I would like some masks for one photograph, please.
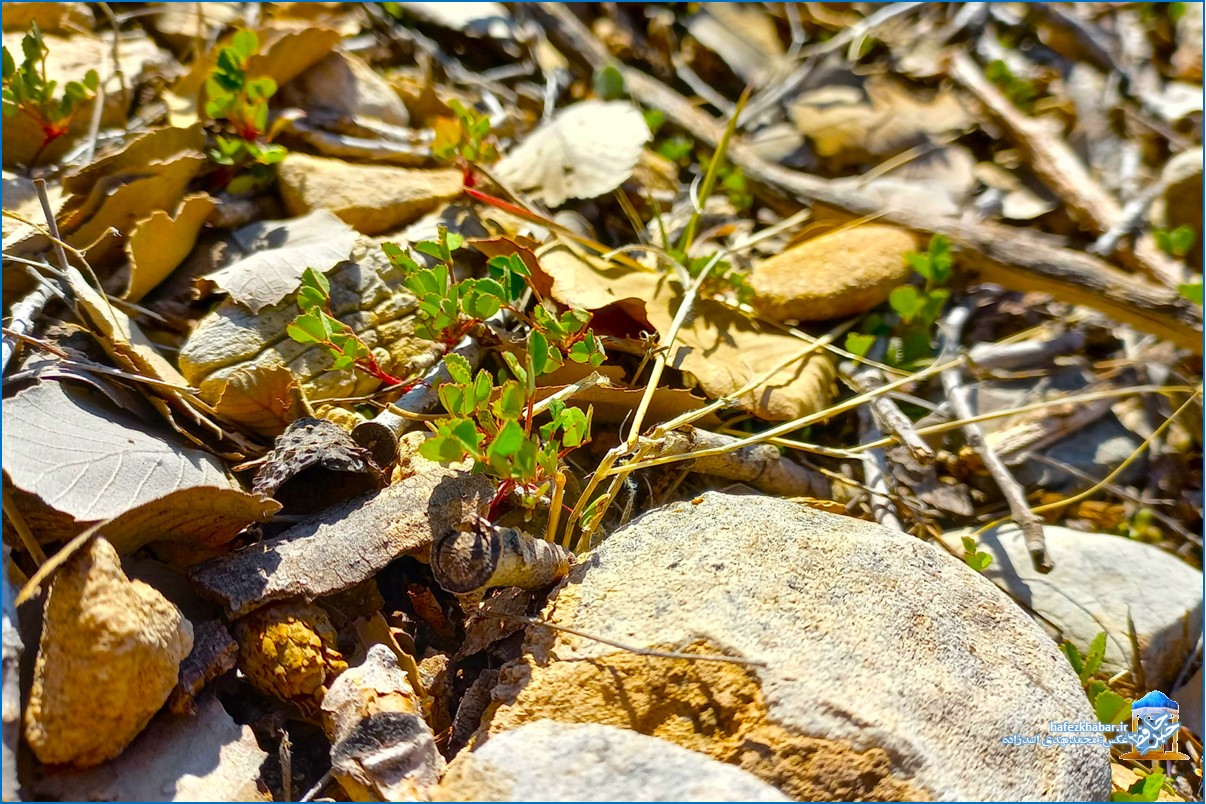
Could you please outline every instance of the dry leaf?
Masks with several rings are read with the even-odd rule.
[[[811,139],[817,155],[826,159],[826,164],[835,168],[864,161],[870,158],[886,158],[925,142],[929,137],[963,129],[971,120],[953,91],[942,91],[929,101],[919,100],[914,92],[893,79],[882,76],[871,76],[862,86],[832,85],[801,93],[790,111],[799,131]]]
[[[3,409],[3,466],[12,483],[79,521],[105,520],[178,489],[199,486],[233,487],[220,462],[211,455],[175,444],[143,423],[113,409],[88,391],[66,388],[62,383],[45,382],[31,387],[6,400]]]
[[[126,242],[126,252],[130,262],[130,282],[122,297],[132,302],[138,302],[172,273],[191,252],[203,225],[215,207],[215,200],[205,193],[184,196],[174,218],[166,210],[157,210],[135,224]]]
[[[204,150],[206,141],[203,127],[199,124],[183,127],[170,126],[154,129],[132,136],[120,150],[100,157],[95,161],[68,175],[63,180],[64,190],[76,196],[88,196],[97,182],[105,178],[123,175],[134,175],[145,172],[147,165],[156,162],[166,162],[183,152],[200,152]]]
[[[764,85],[785,51],[773,19],[764,8],[752,5],[715,3],[702,6],[700,11],[688,20],[687,27],[693,37],[724,60],[738,77],[756,86]]]
[[[35,787],[38,795],[64,801],[270,801],[257,783],[268,754],[260,749],[250,726],[237,724],[213,694],[199,700],[195,716],[177,716],[163,710],[118,759],[87,771],[57,769],[40,780]]]
[[[169,45],[182,53],[195,42],[199,31],[208,36],[210,31],[236,25],[244,21],[243,3],[229,2],[210,2],[198,3],[165,2],[149,4],[156,11],[149,19],[151,25]]]
[[[341,160],[314,157],[291,152],[278,167],[278,178],[282,199],[290,214],[301,215],[320,209],[329,210],[363,234],[375,234],[390,231],[411,223],[461,194],[463,180],[460,171],[453,169],[410,169],[388,166],[352,164]]]
[[[295,377],[284,366],[249,366],[235,371],[224,380],[218,391],[214,409],[220,417],[236,423],[258,435],[275,436],[283,432],[290,423],[302,417],[312,415],[308,402]]]
[[[117,551],[102,538],[92,538],[69,558],[54,576],[44,609],[44,622],[25,721],[25,738],[41,762],[87,767],[117,756],[138,734],[166,700],[176,682],[179,665],[192,647],[192,627],[173,604],[146,583],[129,580],[122,570]]]
[[[331,28],[311,25],[293,30],[281,30],[273,28],[261,28],[258,33],[261,44],[260,53],[248,60],[247,75],[271,77],[282,87],[328,55],[340,41],[339,31]]]
[[[85,3],[71,2],[7,2],[2,4],[3,30],[24,32],[29,30],[31,23],[36,22],[43,32],[52,32],[67,28],[90,30],[94,23],[93,17]]]
[[[83,203],[77,206],[73,201],[68,204],[59,223],[65,241],[77,248],[84,249],[90,264],[96,267],[120,256],[122,243],[136,222],[145,219],[158,210],[177,208],[190,181],[206,163],[206,157],[198,151],[183,151],[163,161],[152,161],[136,172],[132,170],[97,180]]]
[[[713,300],[699,299],[688,321],[680,330],[668,364],[694,376],[710,398],[732,395],[751,381],[809,348],[805,341],[751,321],[748,317]],[[601,261],[583,258],[563,247],[542,255],[541,269],[552,278],[552,297],[565,304],[595,311],[615,304],[631,312],[639,312],[659,334],[668,333],[682,297],[667,275],[630,272],[618,267],[600,265]],[[825,409],[834,396],[835,371],[831,361],[819,351],[774,373],[768,381],[737,399],[739,406],[759,417],[773,421],[789,420]]]
[[[250,524],[268,522],[281,507],[280,503],[266,497],[247,493],[238,488],[207,486],[192,486],[174,491],[136,506],[97,526],[92,530],[102,535],[123,555],[130,554],[147,544],[155,542],[177,542],[200,549],[213,548],[227,543]]]
[[[211,274],[207,278],[254,313],[280,302],[297,289],[307,267],[324,273],[349,257],[357,238],[356,232],[329,211],[320,209],[302,217],[283,221],[265,221],[252,224],[237,231],[233,237],[247,256]]]
[[[607,193],[618,187],[631,176],[645,144],[652,137],[641,112],[629,103],[588,100],[564,108],[549,122],[539,127],[500,161],[494,168],[495,174],[514,189],[526,192],[552,206],[558,206],[568,199],[588,199]]]
[[[374,122],[396,127],[406,127],[409,122],[409,115],[406,107],[387,82],[363,60],[349,53],[335,52],[327,56],[301,75],[283,91],[284,102],[306,109],[310,118],[318,118],[323,126],[329,128],[334,124],[354,124],[358,121]]]

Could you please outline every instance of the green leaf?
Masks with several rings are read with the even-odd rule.
[[[236,32],[232,38],[230,49],[238,56],[244,60],[253,55],[258,51],[259,45],[258,37],[254,31],[244,29]]]
[[[15,60],[7,47],[3,47],[3,80],[8,81],[16,71]]]
[[[1106,690],[1097,695],[1093,703],[1095,714],[1100,723],[1112,724],[1121,722],[1130,716],[1131,701],[1110,690]]]
[[[309,267],[303,272],[302,279],[302,287],[315,289],[325,298],[329,298],[330,288],[329,282],[324,273]]]
[[[595,71],[592,81],[592,85],[595,95],[602,100],[612,100],[621,99],[626,96],[625,82],[618,68],[612,64],[608,64]]]
[[[445,356],[444,361],[450,375],[454,381],[460,384],[469,384],[472,380],[472,368],[467,359],[460,355],[453,352]]]
[[[246,96],[248,101],[254,103],[269,100],[277,91],[277,83],[270,77],[265,76],[247,81],[244,90]]]
[[[428,460],[441,463],[452,463],[462,460],[465,456],[465,451],[463,447],[457,440],[444,436],[436,436],[427,439],[420,445],[419,450],[420,455]]]
[[[1101,666],[1106,651],[1107,637],[1105,632],[1101,632],[1093,639],[1085,656],[1084,670],[1081,676],[1082,683],[1086,681],[1089,677],[1097,673]]]
[[[1182,284],[1178,285],[1178,293],[1187,300],[1199,306],[1203,306],[1203,281],[1197,281],[1199,282]]]
[[[502,356],[508,367],[521,385],[526,386],[529,379],[527,371],[521,366],[517,357],[513,354],[509,352],[503,352]]]
[[[845,342],[845,350],[861,358],[866,356],[877,340],[876,335],[851,332],[847,334]]]
[[[446,247],[449,253],[459,250],[464,245],[464,239],[462,235],[454,232],[447,232],[445,236],[445,241]]]
[[[1060,644],[1060,649],[1068,659],[1073,669],[1079,677],[1083,676],[1084,665],[1083,658],[1078,649],[1070,642],[1066,641]]]
[[[1177,257],[1185,257],[1192,248],[1195,237],[1193,229],[1187,225],[1183,224],[1173,229],[1169,234],[1169,247],[1172,254]]]
[[[1156,802],[1165,780],[1164,774],[1160,771],[1153,771],[1151,774],[1137,781],[1129,787],[1127,791],[1116,791],[1111,793],[1110,800],[1114,802]]]
[[[523,414],[526,403],[524,391],[520,384],[513,380],[509,380],[501,386],[499,397],[493,408],[495,415],[500,419],[519,419]]]
[[[530,334],[528,340],[528,348],[529,364],[537,375],[545,373],[549,355],[549,345],[546,336],[538,330],[533,329]]]
[[[898,314],[904,323],[910,323],[916,315],[924,306],[925,302],[917,288],[910,285],[904,285],[893,290],[889,297],[889,304]]]
[[[91,92],[96,92],[99,86],[99,76],[96,70],[90,68],[85,75],[83,82],[84,86]]]
[[[467,453],[476,459],[482,457],[480,448],[484,437],[473,420],[464,419],[453,422],[448,430],[449,434],[457,439],[465,448]]]
[[[318,311],[311,311],[297,318],[287,326],[287,333],[294,340],[300,343],[323,343],[329,340],[331,333],[330,325],[325,315]]]
[[[598,367],[605,360],[605,354],[598,339],[592,335],[576,343],[571,346],[568,355],[569,359],[576,363],[583,364],[589,364],[594,367]]]
[[[487,453],[487,458],[492,460],[496,457],[510,457],[518,453],[525,439],[523,427],[514,420],[507,420],[491,443]]]
[[[434,258],[438,260],[443,260],[444,256],[441,248],[438,243],[430,241],[422,241],[414,245],[414,249],[420,253]]]

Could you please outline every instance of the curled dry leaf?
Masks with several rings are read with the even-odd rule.
[[[64,563],[52,581],[43,616],[44,623],[25,722],[25,738],[40,761],[49,764],[72,764],[86,768],[118,755],[139,733],[165,701],[176,683],[178,667],[192,647],[192,627],[175,606],[147,584],[129,580],[122,570],[117,551],[104,538],[91,538]]]
[[[236,423],[257,435],[278,436],[293,421],[312,414],[308,401],[296,378],[284,366],[249,366],[235,371],[220,383],[214,410],[221,418]]]
[[[38,795],[64,801],[266,801],[270,799],[257,783],[262,767],[268,756],[258,745],[251,727],[235,723],[214,695],[207,695],[198,703],[195,715],[179,716],[162,711],[118,759],[88,770],[57,769],[40,780],[35,787]]]
[[[132,553],[148,543],[176,542],[190,548],[211,549],[227,543],[250,524],[268,522],[281,507],[280,503],[263,496],[246,493],[240,489],[209,486],[195,486],[176,490],[134,507],[95,527],[95,531],[101,534],[123,555]]]
[[[706,4],[686,22],[688,30],[695,39],[721,57],[739,78],[756,86],[765,84],[784,53],[784,47],[776,29],[775,21],[763,7],[734,4]]]
[[[454,169],[414,169],[377,165],[357,165],[340,160],[314,157],[292,152],[278,166],[279,185],[285,206],[292,215],[302,215],[317,209],[329,210],[363,234],[376,234],[393,230],[411,223],[461,194],[462,174]]]
[[[183,488],[198,487],[236,488],[217,459],[199,450],[185,448],[146,424],[114,409],[86,389],[68,388],[64,383],[46,382],[29,387],[6,401],[3,410],[3,468],[14,486],[36,495],[52,507],[84,522],[113,518],[137,506]]]
[[[640,158],[643,147],[651,136],[642,114],[630,103],[590,100],[574,104],[559,111],[552,121],[541,126],[507,154],[494,168],[495,175],[515,189],[527,193],[551,206],[558,206],[568,199],[588,199],[610,192],[630,177]]]
[[[257,222],[238,230],[233,237],[247,256],[207,276],[212,282],[254,313],[280,302],[297,289],[307,267],[323,273],[349,257],[357,238],[356,232],[326,209],[317,209],[301,217],[287,220]]]
[[[138,221],[131,230],[126,243],[126,253],[130,261],[130,279],[123,297],[132,302],[139,301],[172,273],[191,252],[203,225],[215,207],[215,200],[205,193],[187,195],[182,199],[174,216],[163,210],[155,210],[149,216]]]
[[[805,341],[763,325],[717,301],[698,298],[687,323],[680,330],[668,364],[693,376],[710,398],[730,396],[761,375],[803,353],[809,347]],[[633,272],[579,256],[564,247],[542,255],[541,268],[552,279],[551,295],[562,303],[594,311],[614,305],[649,322],[652,329],[662,335],[668,333],[683,296],[667,275]],[[836,374],[831,360],[818,350],[774,373],[768,381],[737,398],[737,405],[757,416],[772,421],[788,420],[823,410],[833,398]]]

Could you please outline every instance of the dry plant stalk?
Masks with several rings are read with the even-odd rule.
[[[1013,519],[1021,530],[1035,568],[1042,573],[1050,572],[1054,566],[1047,555],[1042,520],[1027,504],[1024,489],[1011,474],[1002,459],[988,443],[982,428],[976,423],[965,422],[961,428],[968,443],[979,456],[1007,502]],[[958,350],[963,329],[972,311],[966,303],[953,305],[940,324],[943,344],[938,360],[952,357]],[[971,419],[974,414],[969,401],[967,388],[963,384],[962,367],[956,364],[941,373],[943,387],[954,415],[963,420]]]

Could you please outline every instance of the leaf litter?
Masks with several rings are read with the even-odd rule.
[[[68,798],[299,799],[303,790],[367,800],[425,797],[480,724],[501,665],[518,655],[517,619],[539,615],[550,585],[623,522],[713,487],[782,496],[933,539],[956,528],[1018,521],[1037,568],[1049,568],[1041,522],[1086,523],[1158,545],[1201,565],[1201,272],[1200,41],[1180,4],[1098,10],[944,6],[509,7],[498,4],[5,4],[5,297],[4,461],[6,570],[28,583],[17,599],[34,685],[18,689],[26,717],[19,774],[22,793]],[[940,541],[978,572],[992,560],[969,538]],[[129,632],[128,654],[104,656],[89,641]],[[1069,365],[1080,367],[1083,386],[1046,388]],[[990,407],[1013,383],[1045,392]],[[122,711],[101,729],[92,700]],[[160,569],[132,581],[121,561]]]

